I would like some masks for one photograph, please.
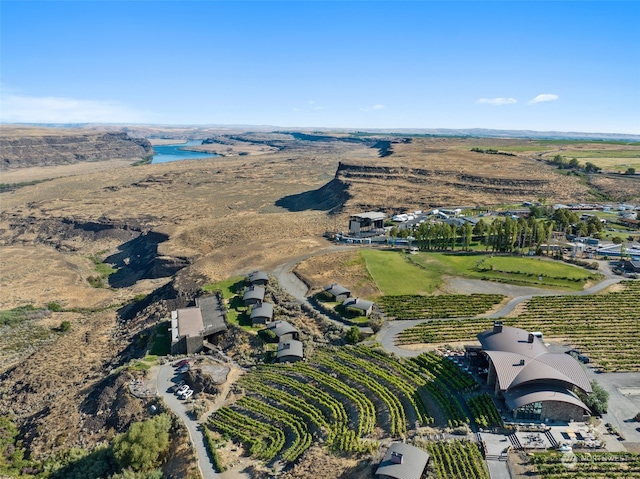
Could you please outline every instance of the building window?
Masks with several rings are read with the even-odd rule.
[[[540,420],[542,412],[542,402],[534,402],[521,407],[516,410],[516,419],[529,420]]]

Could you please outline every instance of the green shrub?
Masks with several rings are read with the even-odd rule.
[[[59,327],[59,331],[65,333],[63,332],[67,332],[71,330],[71,325],[70,321],[65,321],[67,320],[63,321],[62,321]]]
[[[166,453],[169,446],[169,430],[171,426],[171,417],[166,414],[161,414],[151,419],[132,424],[127,432],[116,437],[113,442],[113,454],[122,468],[130,468],[135,471],[148,471],[160,465],[162,456]]]

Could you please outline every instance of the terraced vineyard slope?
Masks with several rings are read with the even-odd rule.
[[[502,319],[504,324],[521,328],[530,331],[541,331],[545,337],[563,339],[590,357],[592,363],[605,371],[640,371],[640,363],[636,355],[640,348],[640,281],[625,281],[620,283],[623,290],[603,294],[584,296],[571,295],[534,297],[525,304],[522,312],[516,317]],[[491,327],[492,320],[479,318],[445,321],[430,321],[405,330],[397,336],[397,344],[443,343],[474,340],[478,333]],[[624,344],[626,348],[620,348],[620,344]]]

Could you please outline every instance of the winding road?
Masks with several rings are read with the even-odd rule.
[[[206,448],[204,436],[200,430],[202,421],[207,419],[194,420],[187,414],[185,404],[169,391],[170,387],[174,385],[174,369],[169,363],[159,367],[157,379],[157,387],[158,393],[164,400],[167,405],[184,423],[187,428],[198,459],[198,467],[204,479],[221,479],[247,477],[240,473],[235,471],[219,474],[215,472]],[[274,268],[271,272],[277,279],[283,289],[290,294],[299,302],[309,304],[307,300],[308,287],[292,271],[297,264],[311,257],[323,254],[353,250],[354,246],[335,245],[292,259]],[[577,292],[559,292],[535,288],[522,288],[518,291],[539,291],[539,293],[525,294],[514,297],[501,309],[487,316],[487,318],[500,318],[512,312],[517,305],[536,296],[553,295],[585,295],[594,294],[622,280],[622,278],[613,276],[606,263],[601,263],[600,272],[604,274],[607,279],[587,289]],[[410,357],[419,355],[424,350],[411,350],[399,348],[395,344],[395,337],[403,330],[431,320],[426,318],[421,320],[408,320],[388,322],[377,334],[378,340],[383,348],[401,357]],[[503,285],[502,293],[508,296],[519,289],[508,285]],[[346,328],[345,324],[326,318]],[[501,288],[498,282],[496,288]]]

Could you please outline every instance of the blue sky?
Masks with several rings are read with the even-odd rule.
[[[481,128],[640,133],[640,3],[635,1],[516,2],[326,1],[253,2],[185,1],[30,2],[1,0],[1,122],[75,122],[274,125],[284,127],[407,128]]]

